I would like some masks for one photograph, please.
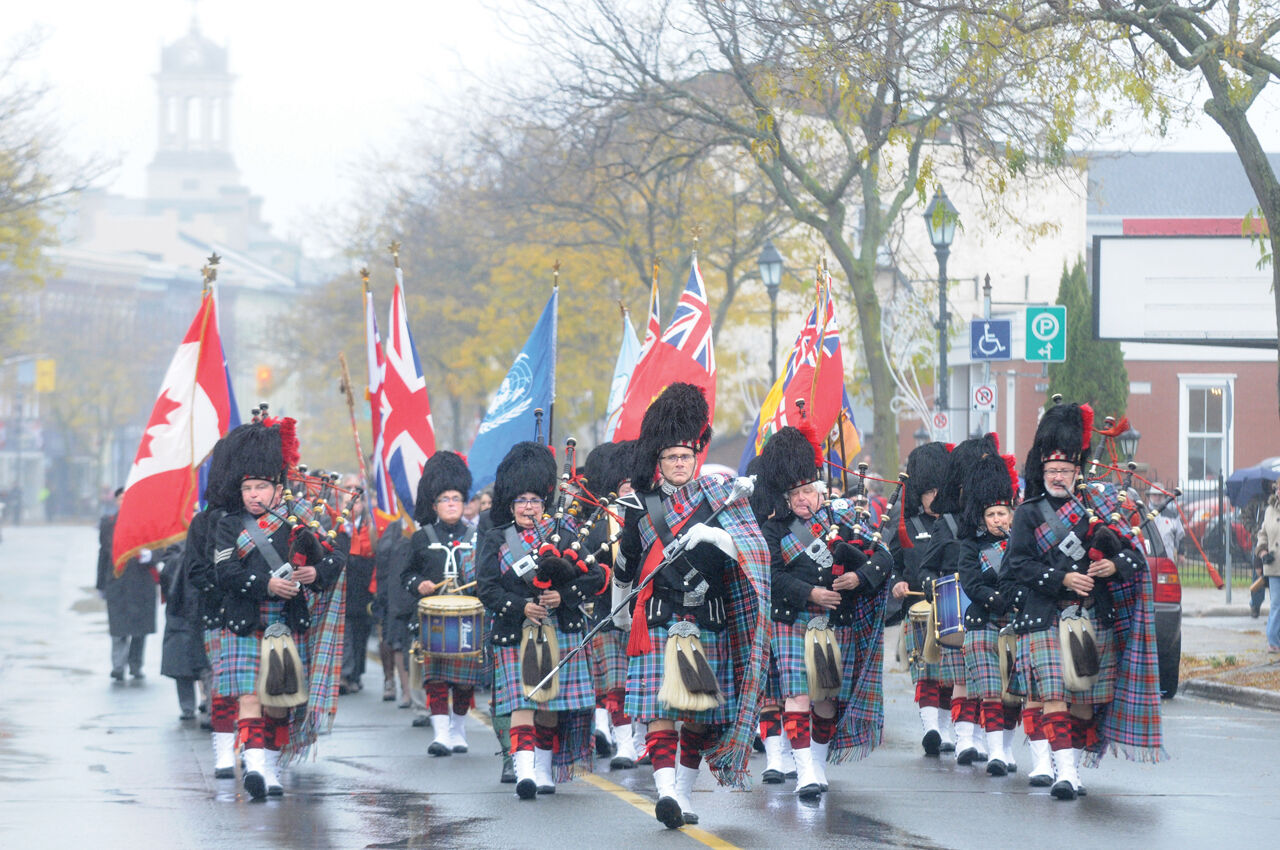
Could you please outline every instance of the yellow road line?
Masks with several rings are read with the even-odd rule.
[[[630,791],[596,774],[583,774],[578,777],[597,788],[610,794],[631,805],[652,818],[654,805],[652,800]],[[687,825],[680,828],[681,833],[708,847],[718,850],[742,850],[735,845],[697,827]],[[476,708],[470,712],[470,716],[487,727],[492,728],[491,718],[488,713]]]

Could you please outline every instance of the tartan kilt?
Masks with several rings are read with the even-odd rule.
[[[622,690],[626,688],[627,666],[626,646],[627,634],[621,630],[614,628],[599,631],[592,639],[589,647],[588,660],[596,696],[602,697],[611,691]]]
[[[218,686],[220,671],[224,664],[223,655],[223,643],[225,636],[230,633],[221,628],[203,630],[203,643],[206,656],[210,662],[213,696],[225,696],[229,695],[218,690]]]
[[[908,664],[913,683],[923,680],[931,680],[945,686],[964,684],[966,680],[964,653],[962,649],[941,646],[941,661],[937,664],[927,664],[922,660]],[[903,624],[905,645],[909,659],[917,649],[912,633],[909,620],[904,620]]]
[[[579,653],[558,671],[559,693],[550,703],[534,703],[524,697],[522,683],[519,644],[509,646],[494,646],[494,713],[498,715],[508,714],[516,710],[567,711],[593,709],[596,703],[595,694],[585,653]],[[557,617],[555,634],[562,658],[581,641],[581,633],[567,634],[560,630]]]
[[[678,711],[659,703],[658,696],[662,682],[667,628],[676,622],[673,617],[666,626],[649,626],[648,631],[652,649],[648,653],[628,658],[625,709],[627,715],[638,721],[647,722],[657,719],[680,720],[693,723],[714,724],[730,722],[735,718],[737,711],[737,698],[730,653],[730,634],[729,629],[716,633],[701,629],[700,642],[725,698],[724,703],[717,708],[699,712]]]
[[[963,650],[966,676],[966,685],[968,697],[984,700],[1001,700],[1002,685],[998,647],[999,629],[987,626],[966,631]]]
[[[261,656],[261,635],[257,633],[246,636],[240,636],[226,631],[221,642],[222,669],[215,671],[214,692],[220,696],[233,697],[256,694]],[[309,679],[308,661],[309,653],[305,634],[296,632],[292,635],[303,665],[304,675]]]
[[[1109,703],[1114,698],[1118,659],[1112,630],[1095,624],[1100,660],[1100,674],[1093,688],[1088,692],[1074,692],[1066,690],[1063,682],[1061,645],[1058,630],[1058,621],[1056,616],[1050,628],[1018,636],[1016,665],[1019,673],[1021,690],[1028,699],[1036,701],[1062,701],[1079,705],[1089,704],[1094,705]]]
[[[771,647],[778,669],[780,695],[784,698],[810,695],[805,660],[805,636],[807,629],[807,618],[819,612],[811,610],[801,614],[796,623],[790,624],[774,621]],[[842,666],[842,683],[838,699],[846,703],[851,700],[857,671],[856,644],[853,627],[838,627],[833,628],[841,652]]]
[[[454,685],[474,688],[483,687],[489,682],[491,673],[486,670],[485,655],[483,650],[479,655],[466,656],[458,655],[425,657],[422,664],[422,676],[424,682],[441,681]]]

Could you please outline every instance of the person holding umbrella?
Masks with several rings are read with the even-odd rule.
[[[1263,575],[1266,579],[1272,603],[1270,609],[1266,630],[1269,653],[1280,653],[1280,607],[1275,604],[1280,588],[1280,564],[1272,547],[1280,548],[1280,495],[1273,484],[1262,521],[1258,530],[1255,555],[1261,560]]]

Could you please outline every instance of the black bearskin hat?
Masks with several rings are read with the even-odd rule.
[[[526,441],[515,444],[499,464],[496,472],[490,516],[493,527],[500,527],[513,522],[513,502],[520,495],[527,492],[535,493],[545,501],[550,500],[555,489],[557,478],[556,462],[551,452],[545,445],[534,442]]]
[[[938,514],[959,514],[962,509],[961,495],[966,478],[974,463],[984,455],[998,453],[998,439],[994,433],[989,433],[983,436],[967,439],[954,447],[950,453],[946,474],[934,502],[933,511]]]
[[[436,452],[425,464],[418,485],[415,503],[414,518],[422,527],[436,522],[437,518],[435,503],[442,493],[453,490],[461,493],[464,502],[468,497],[472,482],[472,475],[463,457],[455,452],[442,450]]]
[[[588,453],[582,471],[585,481],[586,490],[597,499],[603,499],[611,493],[616,493],[619,481],[616,471],[616,456],[623,447],[617,443],[606,442],[598,445]]]
[[[631,475],[633,487],[640,492],[649,492],[656,486],[655,477],[659,456],[664,449],[676,446],[687,446],[699,455],[710,441],[712,435],[709,407],[703,390],[695,385],[677,382],[669,385],[650,405],[643,418]]]
[[[973,463],[965,479],[962,498],[962,526],[972,531],[981,531],[985,528],[983,516],[987,508],[997,505],[1007,505],[1012,509],[1016,495],[1016,459],[1011,455],[1000,455],[990,452]]]
[[[1044,463],[1051,460],[1059,460],[1082,466],[1088,462],[1093,426],[1094,412],[1089,405],[1063,404],[1055,400],[1054,404],[1046,409],[1039,423],[1024,465],[1025,497],[1029,499],[1044,494]]]
[[[755,486],[748,500],[751,511],[759,524],[769,519],[771,515],[779,514],[785,511],[785,503],[780,496],[768,486],[763,470],[762,456],[757,455],[750,460],[746,467],[745,472],[746,476],[755,476]]]
[[[813,482],[820,477],[821,451],[813,437],[812,427],[804,420],[804,429],[785,425],[769,437],[760,454],[762,475],[765,486],[779,497],[783,497],[792,488]]]
[[[903,503],[903,518],[911,518],[922,512],[922,495],[930,490],[940,489],[946,476],[949,459],[948,449],[945,444],[938,442],[931,442],[916,448],[909,454],[906,467],[907,479]]]
[[[231,447],[241,438],[236,433],[240,430],[253,427],[247,424],[239,426],[217,441],[211,453],[204,495],[204,500],[208,506],[229,512],[237,510],[242,506],[240,491],[241,479],[234,477],[230,461]]]
[[[243,480],[254,479],[283,483],[287,470],[297,466],[299,455],[295,419],[286,418],[267,418],[236,428],[224,438],[226,445],[225,464],[222,471],[230,480],[226,486],[238,489]]]

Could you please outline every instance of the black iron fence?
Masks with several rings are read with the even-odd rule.
[[[1177,501],[1181,514],[1167,507],[1165,516],[1178,516],[1183,526],[1177,549],[1179,572],[1183,584],[1194,586],[1216,584],[1213,573],[1224,579],[1229,561],[1233,587],[1247,586],[1253,578],[1253,545],[1264,504],[1260,499],[1242,506],[1233,506],[1227,498],[1222,479],[1190,482],[1182,487],[1182,495]]]

